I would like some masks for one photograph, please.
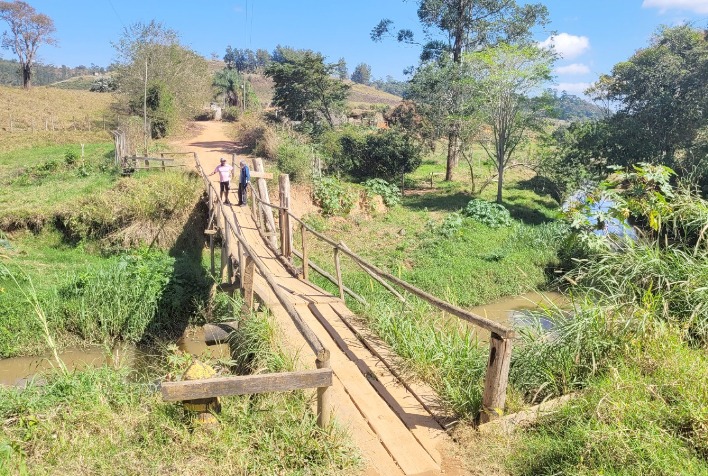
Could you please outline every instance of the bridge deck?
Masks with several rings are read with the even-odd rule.
[[[263,241],[252,218],[248,207],[233,207],[236,223],[249,244],[277,278],[280,285],[307,324],[331,353],[331,362],[334,378],[332,403],[337,421],[348,428],[355,442],[367,460],[366,474],[394,475],[399,474],[412,475],[439,474],[444,466],[446,474],[454,474],[458,472],[442,460],[441,449],[448,441],[445,431],[416,398],[404,388],[375,355],[363,345],[344,320],[351,324],[355,319],[352,313],[341,300],[309,282],[291,276]],[[256,272],[254,290],[260,299],[273,313],[287,340],[287,345],[299,355],[309,355],[304,340],[266,282]],[[311,362],[302,362],[305,367],[313,367]]]

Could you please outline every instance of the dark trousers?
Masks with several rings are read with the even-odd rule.
[[[243,204],[247,204],[247,184],[245,184],[239,183],[238,193],[239,205]]]

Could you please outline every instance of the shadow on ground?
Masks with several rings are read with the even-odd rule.
[[[211,285],[213,281],[207,270],[202,263],[202,255],[205,244],[204,234],[208,212],[205,205],[200,197],[191,211],[182,231],[169,251],[169,255],[176,259],[169,284],[162,296],[158,305],[159,310],[150,328],[150,334],[171,340],[175,340],[182,336],[188,325],[194,321],[198,310],[206,308],[209,301]]]
[[[412,209],[422,210],[455,212],[465,207],[473,197],[466,193],[459,192],[449,195],[442,195],[430,193],[420,194],[412,194],[404,196],[403,203],[408,207]]]

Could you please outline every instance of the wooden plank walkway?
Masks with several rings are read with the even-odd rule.
[[[366,475],[418,475],[463,474],[458,463],[442,456],[443,448],[449,444],[449,438],[442,427],[413,395],[404,388],[377,356],[364,346],[347,324],[354,316],[341,300],[307,281],[293,277],[265,244],[255,225],[248,207],[233,207],[235,222],[248,243],[267,266],[302,318],[331,353],[331,366],[334,374],[332,403],[336,420],[347,428],[367,460]],[[264,279],[257,272],[254,281],[254,291],[262,302],[272,311],[292,350],[299,354],[307,354],[306,343]]]

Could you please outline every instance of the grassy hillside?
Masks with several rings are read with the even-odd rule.
[[[349,98],[348,103],[351,109],[366,109],[372,105],[382,105],[393,106],[397,104],[401,101],[400,97],[388,93],[366,85],[354,83],[350,81],[345,81],[352,86]],[[259,74],[248,74],[246,75],[259,99],[262,106],[266,107],[270,104],[273,94],[273,83],[271,79]]]
[[[37,146],[105,141],[111,141],[110,131],[112,120],[110,105],[114,97],[111,93],[94,93],[86,91],[60,89],[49,87],[35,87],[29,90],[16,87],[0,86],[0,97],[4,98],[0,111],[0,150],[7,151],[14,149]]]

